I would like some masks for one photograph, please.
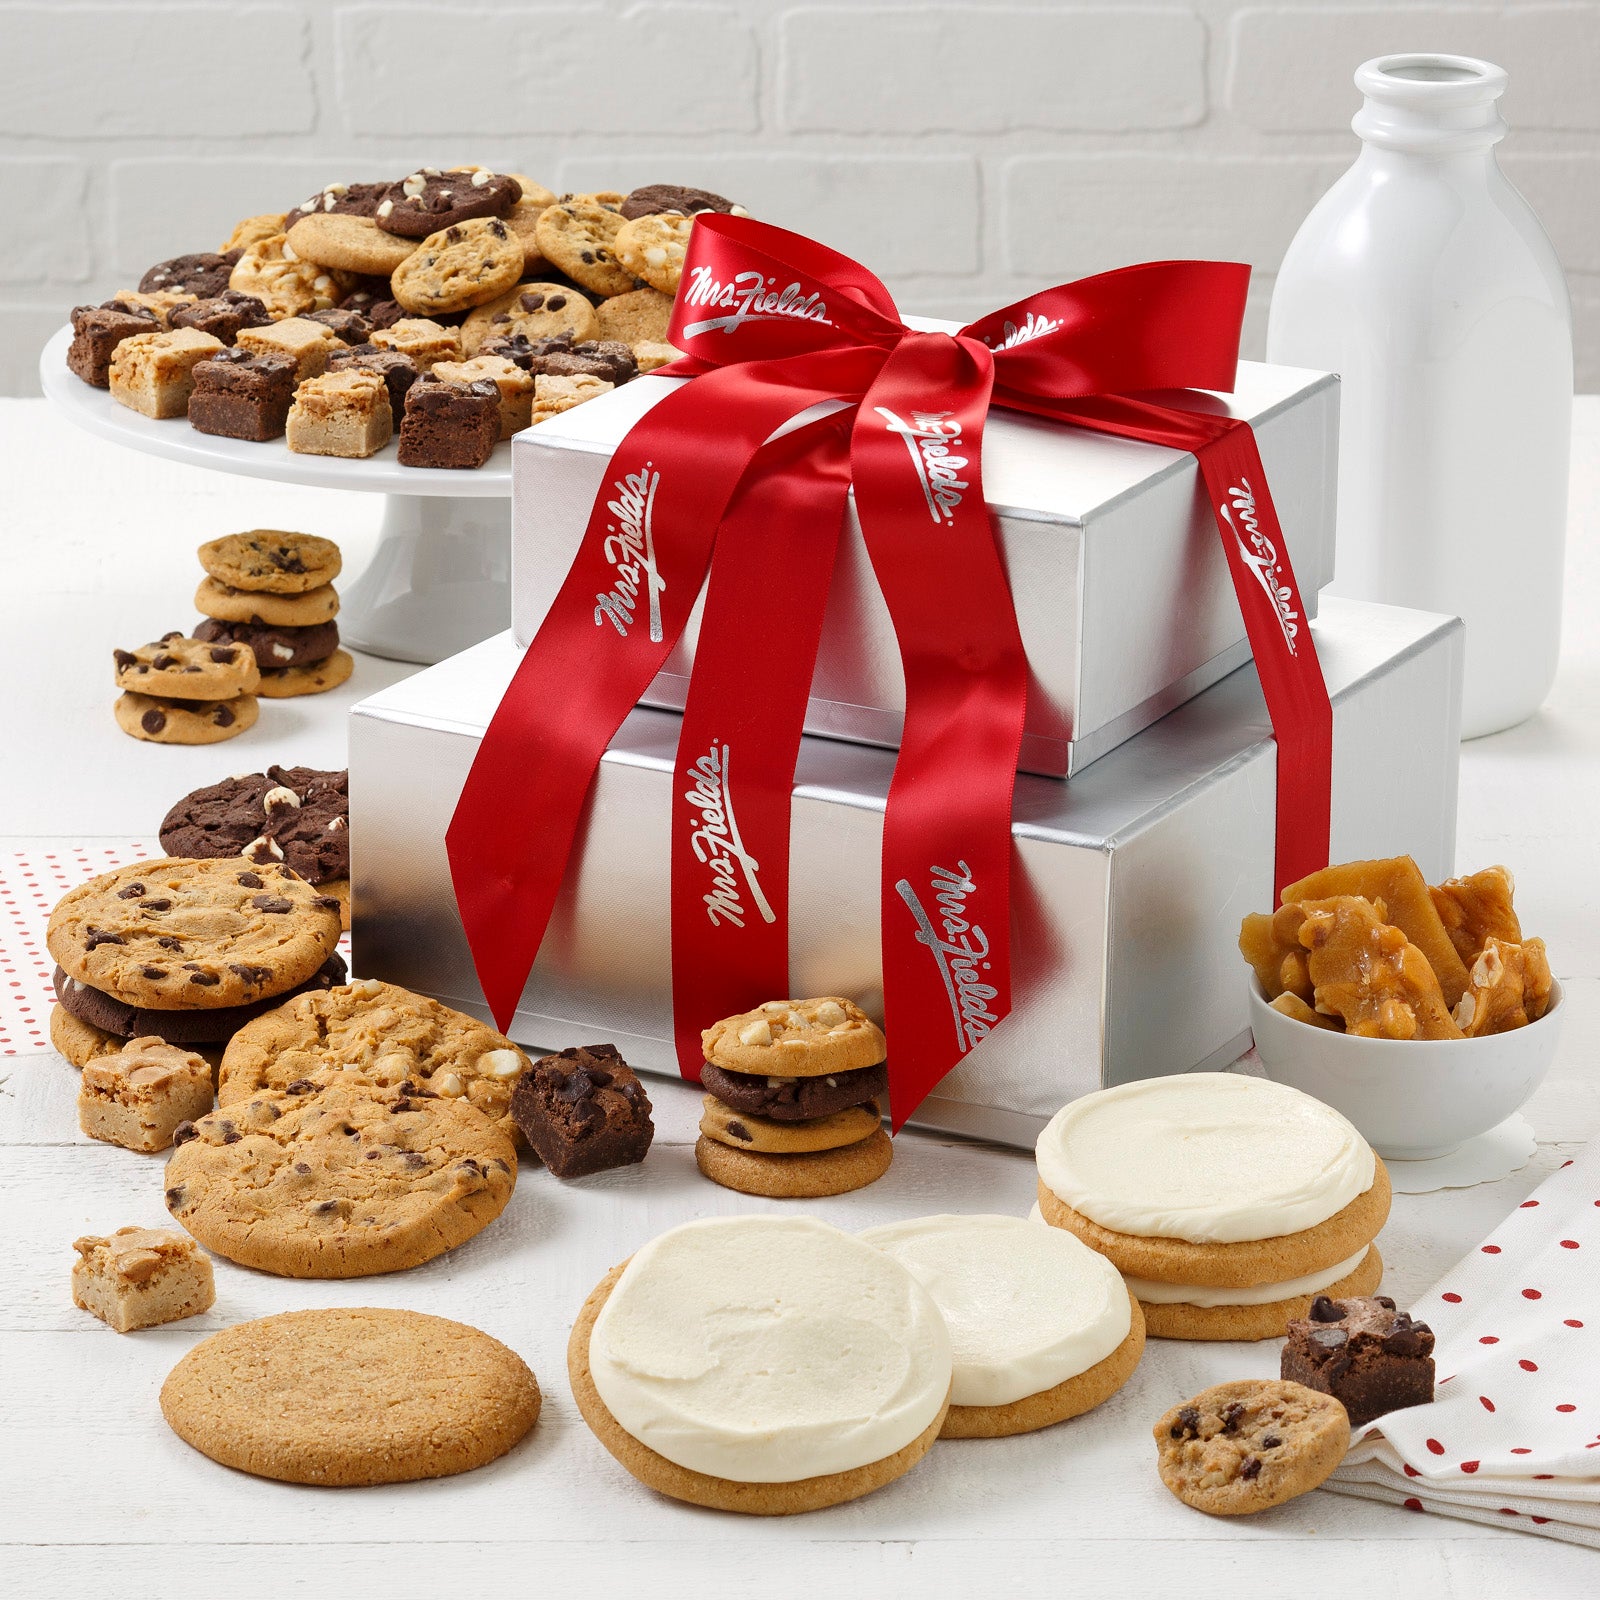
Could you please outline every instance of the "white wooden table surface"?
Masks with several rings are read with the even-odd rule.
[[[645,1166],[567,1184],[527,1169],[505,1216],[470,1244],[412,1273],[337,1284],[278,1279],[217,1261],[218,1304],[202,1319],[122,1337],[72,1307],[67,1279],[76,1235],[162,1221],[161,1160],[86,1140],[75,1130],[75,1074],[56,1056],[38,1053],[0,1065],[0,1434],[0,1595],[248,1596],[551,1593],[1110,1596],[1327,1595],[1365,1587],[1428,1600],[1600,1593],[1600,1557],[1577,1546],[1317,1492],[1257,1519],[1209,1520],[1174,1501],[1157,1481],[1148,1426],[1173,1399],[1224,1378],[1276,1372],[1276,1345],[1153,1343],[1127,1388],[1091,1416],[1023,1439],[942,1443],[907,1478],[856,1504],[788,1520],[746,1519],[688,1508],[647,1493],[609,1459],[576,1415],[565,1380],[564,1345],[577,1306],[606,1269],[656,1232],[690,1217],[762,1208],[700,1179],[691,1158],[697,1091],[653,1081],[658,1138]],[[407,669],[363,657],[347,690],[318,699],[266,703],[255,730],[214,750],[154,747],[121,736],[111,718],[110,651],[191,623],[197,543],[240,526],[289,526],[338,538],[352,575],[370,551],[381,504],[373,497],[231,479],[142,457],[76,434],[37,401],[0,401],[0,851],[71,838],[151,840],[167,805],[192,786],[270,762],[343,765],[345,707]],[[546,1395],[540,1424],[522,1445],[488,1469],[439,1482],[360,1490],[319,1490],[271,1483],[219,1468],[171,1435],[155,1404],[163,1376],[200,1335],[246,1318],[297,1307],[365,1304],[414,1308],[464,1319],[500,1337],[531,1362]],[[1463,749],[1458,865],[1510,864],[1525,925],[1545,937],[1571,1000],[1561,1062],[1528,1108],[1541,1148],[1527,1169],[1496,1185],[1397,1200],[1383,1237],[1388,1290],[1406,1304],[1476,1243],[1568,1153],[1600,1128],[1600,953],[1595,792],[1600,786],[1600,551],[1600,398],[1578,406],[1565,662],[1548,710],[1524,727]],[[810,1207],[849,1229],[942,1209],[1025,1212],[1032,1200],[1032,1162],[1013,1152],[906,1134],[890,1175],[867,1191]],[[1515,581],[1515,530],[1507,530],[1507,582]]]

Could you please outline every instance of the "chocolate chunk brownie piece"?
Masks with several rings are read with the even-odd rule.
[[[330,329],[339,339],[352,346],[365,342],[370,336],[372,325],[366,316],[353,307],[342,306],[305,313],[305,320],[316,322]]]
[[[53,982],[60,1005],[79,1020],[119,1038],[158,1037],[173,1045],[222,1045],[247,1023],[303,993],[326,990],[345,983],[348,971],[342,958],[334,953],[312,977],[289,990],[242,1006],[204,1010],[159,1009],[136,1006],[69,977],[59,966],[55,970]]]
[[[329,357],[328,371],[333,372],[355,369],[373,372],[383,379],[387,388],[392,415],[403,417],[406,394],[419,375],[419,369],[413,360],[401,351],[385,349],[370,343],[358,343],[348,350],[335,352]]]
[[[176,291],[204,299],[216,297],[229,287],[230,274],[244,252],[236,249],[225,253],[205,252],[183,255],[158,263],[144,273],[137,287],[142,294]]]
[[[799,1122],[825,1117],[887,1095],[887,1067],[884,1063],[850,1072],[808,1078],[778,1078],[730,1071],[707,1062],[702,1069],[701,1086],[734,1110],[780,1122]]]
[[[276,352],[253,352],[236,346],[220,351],[194,368],[194,388],[190,396],[187,413],[191,425],[199,431],[218,436],[261,442],[282,437],[295,392],[297,367],[294,358]]]
[[[196,625],[192,637],[210,642],[225,642],[248,645],[255,655],[258,667],[267,670],[314,664],[326,660],[339,646],[338,624],[332,621],[303,627],[279,626],[206,618]]]
[[[1307,1319],[1290,1321],[1281,1359],[1281,1377],[1336,1398],[1346,1407],[1352,1426],[1358,1428],[1393,1410],[1430,1403],[1434,1395],[1434,1336],[1428,1325],[1396,1311],[1395,1302],[1386,1296],[1333,1300],[1322,1294],[1313,1299]]]
[[[172,328],[190,327],[218,338],[226,345],[233,346],[239,333],[244,329],[264,326],[273,320],[263,303],[257,297],[230,290],[226,290],[214,297],[197,301],[173,311],[169,320]]]
[[[643,1161],[654,1133],[649,1098],[638,1078],[613,1045],[571,1048],[539,1060],[521,1079],[511,1097],[511,1115],[531,1147],[556,1177],[578,1177]]]
[[[74,308],[71,314],[73,337],[67,353],[67,367],[83,381],[96,387],[109,388],[109,366],[117,347],[124,339],[159,330],[160,324],[154,313],[142,308],[125,308],[113,302],[102,306],[83,305]]]
[[[648,215],[677,212],[690,216],[705,211],[743,214],[743,208],[712,192],[696,188],[665,184],[637,187],[620,203],[620,214],[629,221]]]
[[[421,240],[437,232],[474,218],[507,217],[521,196],[521,185],[509,175],[479,170],[424,168],[387,187],[373,213],[380,228],[397,236]]]
[[[397,457],[402,466],[463,469],[480,467],[489,457],[500,437],[500,395],[495,383],[483,379],[463,386],[439,381],[430,374],[422,375],[407,391]]]

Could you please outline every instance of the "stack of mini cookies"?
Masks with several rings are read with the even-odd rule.
[[[47,946],[57,965],[50,1037],[57,1050],[77,1067],[119,1050],[129,1039],[156,1040],[215,1057],[240,1027],[296,992],[343,982],[344,965],[335,952],[340,933],[339,901],[315,889],[282,863],[168,859],[136,862],[91,880],[63,897],[48,920]]]
[[[714,1024],[701,1035],[706,1062],[700,1082],[707,1091],[695,1154],[700,1171],[713,1181],[740,1192],[771,1197],[823,1197],[864,1187],[883,1175],[892,1160],[892,1142],[881,1126],[881,1098],[887,1092],[886,1045],[882,1031],[851,1001],[837,997],[772,1002]]]
[[[173,630],[157,640],[133,650],[114,650],[115,680],[122,693],[114,706],[117,722],[124,732],[142,741],[169,744],[208,744],[231,739],[254,725],[258,714],[257,693],[261,692],[260,674],[251,648],[220,635],[188,638]]]
[[[323,693],[348,680],[354,667],[351,656],[340,648],[336,617],[340,602],[332,583],[343,565],[338,547],[327,539],[300,533],[260,529],[215,539],[199,547],[198,557],[207,575],[196,592],[195,603],[205,618],[194,631],[197,639],[221,646],[248,646],[260,671],[257,693],[269,699]]]

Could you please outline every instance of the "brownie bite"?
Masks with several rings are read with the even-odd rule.
[[[154,314],[142,308],[126,308],[112,302],[99,306],[84,305],[74,308],[71,314],[73,337],[66,357],[68,368],[83,381],[97,387],[108,388],[110,365],[117,346],[125,339],[157,330],[160,325]]]
[[[349,345],[359,345],[368,339],[372,330],[372,325],[366,316],[354,308],[343,306],[304,313],[305,320],[321,324],[331,330],[337,338]]]
[[[170,319],[170,327],[189,327],[214,336],[229,346],[235,345],[238,334],[244,329],[264,326],[273,320],[263,304],[257,297],[230,290],[226,290],[215,297],[194,302],[173,312]]]
[[[1313,1301],[1306,1320],[1291,1320],[1281,1358],[1281,1378],[1333,1396],[1344,1405],[1355,1429],[1390,1411],[1430,1403],[1434,1396],[1434,1336],[1428,1325],[1396,1311],[1394,1300],[1384,1296],[1334,1300],[1319,1294]]]
[[[283,436],[296,385],[296,363],[290,356],[276,353],[257,353],[236,347],[220,351],[194,368],[194,388],[188,403],[188,421],[199,431],[217,436],[262,442]]]
[[[654,1135],[651,1105],[644,1087],[613,1045],[605,1044],[564,1050],[540,1060],[521,1079],[511,1097],[510,1113],[531,1147],[554,1175],[561,1178],[579,1177],[643,1161]]]
[[[399,438],[398,458],[401,466],[464,469],[480,467],[489,457],[500,437],[501,418],[500,391],[493,382],[482,380],[466,384],[445,383],[429,374],[422,375],[408,390]]]

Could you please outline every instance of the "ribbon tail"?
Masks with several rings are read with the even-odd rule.
[[[672,836],[672,978],[675,1039],[681,1075],[697,1081],[703,1059],[700,1031],[712,1021],[789,993],[789,841],[793,780],[849,484],[849,414],[839,413],[791,432],[758,450],[717,534],[674,774]]]
[[[852,439],[856,502],[863,536],[895,628],[905,673],[906,710],[902,742],[885,812],[883,858],[883,965],[892,1126],[897,1132],[932,1088],[1008,1014],[1011,1005],[1010,938],[1011,807],[1026,704],[1026,665],[1011,595],[983,492],[980,449],[993,372],[992,357],[976,340],[913,335],[899,345],[857,413]]]

